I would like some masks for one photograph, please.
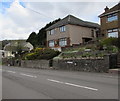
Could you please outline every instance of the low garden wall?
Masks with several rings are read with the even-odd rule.
[[[21,67],[24,67],[27,68],[25,67],[30,68],[34,68],[45,69],[49,69],[49,60],[22,60],[21,63]]]
[[[4,62],[3,60],[4,65],[12,64],[10,65],[13,66],[20,66],[24,68],[33,68],[46,69],[50,69],[50,67],[53,67],[54,69],[67,70],[75,70],[79,71],[94,72],[108,72],[109,68],[110,69],[116,68],[115,67],[117,64],[117,55],[115,54],[111,55],[107,55],[103,57],[91,58],[84,58],[76,59],[78,58],[74,59],[76,58],[72,59],[55,59],[51,61],[52,60],[24,60],[18,61],[16,60],[11,62],[11,61],[9,62],[8,60],[4,59],[3,58]]]
[[[109,68],[110,68],[110,64],[111,58],[110,58],[111,56],[107,55],[107,56],[102,57],[104,58],[98,58],[94,59],[96,58],[91,59],[89,58],[75,59],[71,59],[57,60],[53,60],[53,68],[55,69],[70,70],[86,71],[89,72],[108,72]],[[112,59],[114,63],[113,63],[115,67],[116,64],[116,60],[115,62],[116,58],[115,57],[114,59],[112,55]]]

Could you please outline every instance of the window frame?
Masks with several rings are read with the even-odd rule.
[[[48,34],[51,35],[55,34],[55,29],[52,29],[48,31]]]
[[[95,33],[93,29],[91,31],[91,37],[93,37],[94,39],[95,35],[94,36]]]
[[[54,47],[55,45],[55,44],[54,40],[49,40],[48,43],[49,48],[50,47]],[[54,45],[49,45],[52,43],[50,42],[54,42],[52,44]]]
[[[65,32],[66,30],[66,26],[64,25],[65,26],[60,26],[59,28],[60,32]]]
[[[63,47],[67,45],[67,38],[60,38],[59,41],[59,46]]]
[[[107,30],[108,37],[115,37],[115,38],[118,38],[118,28],[109,29]],[[115,34],[117,34],[116,36]],[[110,35],[111,34],[111,35]],[[114,35],[115,35],[115,36]]]
[[[107,16],[107,22],[117,21],[118,19],[118,14],[116,13],[114,13]]]

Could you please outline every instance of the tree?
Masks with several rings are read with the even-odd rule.
[[[26,41],[26,42],[30,42],[35,48],[37,43],[36,37],[37,39],[37,34],[34,32],[32,32]]]
[[[2,45],[2,49],[4,49],[5,45],[6,45],[11,41],[5,40],[3,40],[1,44]]]
[[[61,20],[60,18],[56,20],[47,24],[46,25],[45,27],[41,28],[37,34],[34,32],[31,33],[27,40],[27,42],[29,42],[35,47],[33,48],[38,47],[45,47],[46,45],[46,36],[47,38],[46,34],[47,36],[46,29],[57,22]]]

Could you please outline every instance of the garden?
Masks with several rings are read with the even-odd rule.
[[[82,59],[81,58],[83,59],[86,58],[84,59],[88,58],[89,59],[102,58],[106,55],[111,54],[117,54],[120,49],[117,47],[119,47],[118,38],[104,38],[106,39],[102,39],[97,42],[94,44],[88,44],[84,46],[80,46],[73,48],[74,47],[68,48],[66,48],[59,56],[54,58],[55,59],[77,59],[75,58],[80,59],[78,58]]]

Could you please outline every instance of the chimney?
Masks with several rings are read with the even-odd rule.
[[[110,9],[106,6],[105,10],[104,8],[105,12],[109,10]]]

